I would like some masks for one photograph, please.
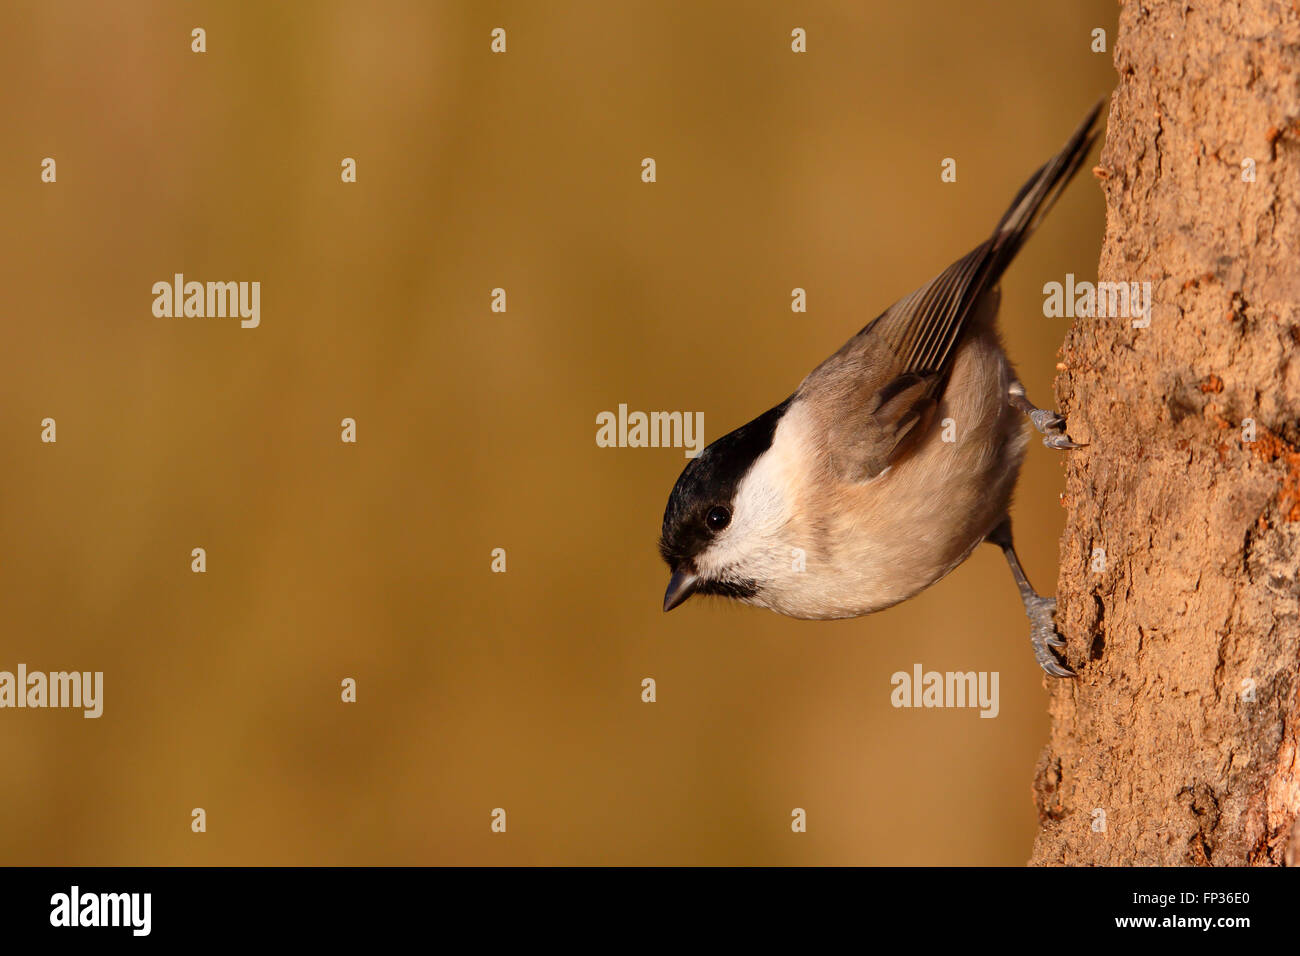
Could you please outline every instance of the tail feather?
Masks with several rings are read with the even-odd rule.
[[[1099,101],[1088,113],[1059,152],[1038,169],[1021,188],[989,238],[922,287],[897,302],[858,334],[881,336],[899,359],[898,373],[932,376],[937,384],[943,380],[957,346],[984,296],[995,287],[1005,270],[1080,167],[1099,135],[1095,128],[1104,101]]]
[[[964,291],[961,318],[937,335],[929,335],[928,348],[921,350],[919,364],[942,365],[951,354],[975,305],[989,289],[994,287],[1034,230],[1045,217],[1061,193],[1071,180],[1090,151],[1100,133],[1094,129],[1105,99],[1098,101],[1076,128],[1060,151],[1035,172],[1019,191],[995,229],[991,238],[970,256],[975,263],[957,263],[953,268],[973,274]]]
[[[1089,112],[1072,134],[1062,149],[1036,172],[1021,189],[994,231],[994,246],[1002,262],[1009,262],[1016,254],[1049,211],[1065,187],[1071,180],[1090,151],[1099,134],[1094,128],[1105,101],[1101,99]]]

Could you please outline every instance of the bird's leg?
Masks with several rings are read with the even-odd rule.
[[[1020,564],[1013,545],[1009,518],[1004,518],[1000,524],[987,536],[986,540],[1002,549],[1019,590],[1027,614],[1031,624],[1031,643],[1036,661],[1047,674],[1058,678],[1076,676],[1074,671],[1064,664],[1055,651],[1065,647],[1065,643],[1053,624],[1057,600],[1039,595],[1032,587]]]
[[[1043,442],[1047,447],[1063,450],[1079,448],[1084,446],[1071,440],[1065,430],[1065,420],[1057,412],[1038,408],[1027,399],[1023,385],[1018,381],[1013,380],[1009,388],[1008,395],[1009,404],[1027,415],[1037,430],[1044,435]]]

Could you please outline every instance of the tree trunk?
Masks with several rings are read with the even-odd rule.
[[[1300,861],[1300,696],[1300,584],[1300,207],[1300,13],[1290,0],[1130,0],[1123,5],[1114,56],[1119,78],[1098,170],[1107,202],[1107,230],[1099,268],[1100,281],[1151,282],[1150,326],[1137,328],[1129,318],[1078,318],[1067,339],[1056,391],[1072,437],[1090,446],[1069,453],[1057,620],[1079,680],[1051,681],[1052,734],[1036,773],[1035,794],[1042,827],[1031,860],[1033,864],[1293,865]]]

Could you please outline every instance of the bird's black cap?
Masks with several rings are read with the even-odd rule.
[[[710,509],[716,505],[730,506],[740,482],[758,458],[771,447],[777,424],[793,399],[787,399],[757,418],[714,441],[696,458],[689,462],[679,477],[669,498],[664,515],[659,548],[662,557],[674,572],[687,568],[694,557],[706,548],[712,537],[705,520]],[[703,581],[699,590],[724,594]]]

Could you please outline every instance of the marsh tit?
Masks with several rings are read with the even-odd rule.
[[[1008,507],[1027,444],[1022,415],[1027,415],[1052,449],[1076,448],[1060,415],[1031,405],[1000,343],[996,327],[1000,277],[1078,169],[1095,141],[1099,102],[1060,150],[1021,189],[989,238],[923,286],[895,303],[807,376],[792,396],[750,422],[713,442],[685,467],[670,495],[663,519],[660,552],[672,571],[662,607],[669,612],[695,594],[722,595],[802,620],[858,617],[900,603],[943,578],[985,540],[1003,549],[1030,620],[1033,652],[1044,672],[1057,677],[1074,676],[1055,652],[1065,646],[1054,625],[1055,600],[1035,593],[1014,553]]]

